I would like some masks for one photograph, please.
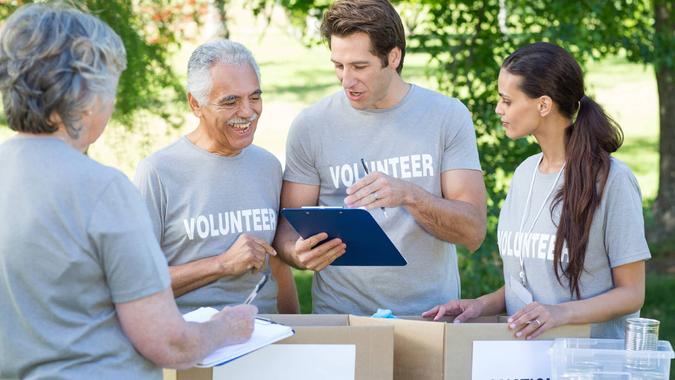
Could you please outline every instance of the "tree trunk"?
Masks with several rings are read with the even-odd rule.
[[[675,98],[674,71],[675,63],[671,61],[673,52],[671,49],[675,40],[675,25],[673,21],[672,6],[668,0],[662,1],[654,1],[655,23],[656,58],[654,66],[658,91],[660,126],[660,140],[659,149],[660,157],[659,188],[653,211],[655,225],[649,229],[649,242],[658,244],[667,249],[675,246]]]
[[[215,0],[214,5],[218,11],[221,23],[220,27],[221,29],[221,37],[228,39],[230,38],[230,32],[228,22],[227,7],[229,3],[229,0]]]

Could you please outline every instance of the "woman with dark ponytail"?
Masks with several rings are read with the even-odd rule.
[[[500,213],[498,232],[499,251],[503,260],[505,286],[497,291],[472,300],[454,300],[425,312],[423,316],[439,318],[444,315],[456,315],[457,323],[480,315],[509,314],[509,326],[519,338],[533,339],[550,328],[566,324],[592,323],[591,337],[623,338],[623,323],[626,318],[638,315],[644,300],[645,286],[645,262],[650,256],[644,234],[641,194],[636,180],[627,165],[609,156],[621,146],[623,137],[620,127],[606,115],[600,105],[584,94],[583,74],[578,64],[568,52],[556,45],[540,42],[521,48],[506,59],[501,68],[498,81],[500,100],[496,108],[508,137],[514,139],[534,135],[543,152],[526,159],[515,171],[508,195]]]

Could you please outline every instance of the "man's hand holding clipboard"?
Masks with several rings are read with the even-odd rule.
[[[339,253],[341,249],[345,249],[334,258],[322,256],[320,252],[316,253],[319,271],[329,265],[344,266],[400,266],[408,264],[398,250],[366,209],[361,209],[311,207],[309,208],[298,208],[282,209],[281,214],[293,227],[302,238],[296,242],[296,248],[299,252],[304,248],[312,247],[324,240],[331,239],[327,242],[319,246],[327,251],[334,249]]]
[[[328,238],[328,233],[321,232],[304,238],[300,235],[294,246],[296,262],[294,266],[303,269],[307,269],[315,271],[320,271],[329,265],[335,260],[341,256],[346,252],[346,245],[341,239],[336,238],[326,241]]]

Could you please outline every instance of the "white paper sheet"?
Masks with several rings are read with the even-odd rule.
[[[274,344],[263,348],[229,363],[213,368],[213,380],[251,379],[284,380],[355,380],[355,345]]]
[[[534,340],[530,341],[473,341],[472,380],[513,379],[544,379],[551,378],[551,368],[547,350],[553,345],[553,340]]]
[[[292,328],[287,326],[263,321],[255,319],[255,328],[252,336],[248,341],[241,344],[226,346],[218,349],[199,362],[196,367],[210,367],[239,358],[243,355],[290,336],[294,334]],[[203,323],[211,319],[212,316],[218,312],[215,308],[210,308],[202,307],[183,316],[186,321]]]

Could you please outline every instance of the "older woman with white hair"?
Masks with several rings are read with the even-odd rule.
[[[6,22],[0,36],[0,89],[9,126],[19,134],[0,145],[0,308],[0,378],[101,379],[161,379],[160,366],[181,368],[190,366],[221,345],[245,341],[252,332],[255,307],[248,305],[226,308],[205,324],[186,323],[177,310],[170,287],[166,262],[153,234],[147,210],[136,190],[122,173],[94,161],[81,153],[101,135],[111,115],[118,79],[126,64],[126,54],[121,40],[109,27],[93,16],[59,5],[28,5],[17,10]]]

